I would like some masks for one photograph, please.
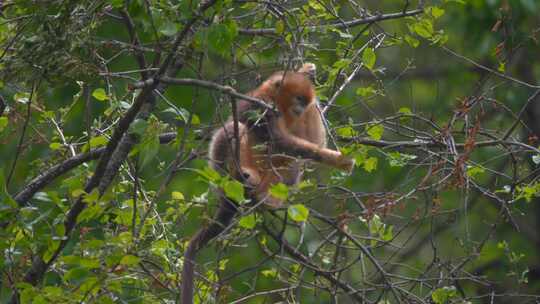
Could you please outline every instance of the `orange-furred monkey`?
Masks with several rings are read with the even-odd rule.
[[[236,116],[238,120],[235,133],[235,123],[231,117],[224,126],[215,132],[211,141],[209,151],[210,166],[215,170],[227,173],[232,177],[243,182],[251,199],[257,203],[261,202],[272,207],[282,206],[282,201],[269,195],[268,191],[271,186],[280,182],[289,185],[297,184],[302,173],[301,162],[297,157],[314,160],[349,172],[353,169],[354,161],[340,152],[326,148],[326,133],[318,107],[314,87],[310,79],[315,74],[315,65],[307,62],[298,71],[278,72],[272,75],[257,88],[248,94],[276,107],[278,111],[267,111],[261,115],[255,114],[260,111],[258,106],[246,100],[238,100]],[[199,230],[190,242],[185,252],[182,279],[182,304],[193,304],[194,259],[197,252],[209,241],[220,233],[230,222],[236,212],[236,205],[220,193],[221,204],[213,222]]]

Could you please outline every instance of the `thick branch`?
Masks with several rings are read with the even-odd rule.
[[[7,105],[5,101],[3,96],[0,95],[0,116],[2,116],[4,112],[7,107]]]
[[[130,108],[118,123],[105,149],[100,158],[93,175],[87,183],[84,190],[88,194],[99,185],[100,189],[106,188],[116,173],[111,171],[116,169],[121,157],[126,157],[125,149],[119,149],[118,153],[115,153],[121,141],[129,147],[131,142],[122,140],[130,125],[136,117],[140,114],[142,108],[146,104],[144,111],[151,111],[152,108],[150,104],[154,101],[154,90],[159,87],[157,81],[141,91]],[[36,255],[30,268],[25,275],[23,281],[34,285],[41,281],[42,277],[50,266],[62,251],[71,238],[71,234],[77,222],[77,217],[84,209],[86,204],[84,204],[82,195],[71,208],[66,216],[64,223],[65,234],[63,239],[49,260],[45,261],[41,258],[41,254]],[[201,4],[197,13],[186,24],[184,28],[176,38],[173,46],[170,52],[158,71],[155,75],[156,79],[169,72],[175,60],[178,48],[191,30],[191,28],[202,15],[204,11],[217,1],[210,0]],[[9,303],[18,303],[18,293],[15,291]],[[102,181],[105,176],[106,182]]]
[[[24,206],[32,198],[34,194],[42,189],[54,181],[54,179],[64,174],[86,162],[97,159],[100,157],[105,150],[105,146],[101,148],[95,149],[85,153],[78,154],[65,160],[62,162],[46,170],[33,179],[21,190],[16,194],[14,198],[20,206]],[[160,135],[160,143],[164,144],[172,141],[176,137],[176,133],[172,132]]]

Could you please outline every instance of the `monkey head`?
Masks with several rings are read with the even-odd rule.
[[[306,111],[310,107],[314,105],[316,100],[315,89],[307,74],[306,73],[292,72],[280,72],[271,76],[261,87],[267,98],[273,101],[279,110],[280,114],[284,115],[286,122],[290,123],[298,120]]]

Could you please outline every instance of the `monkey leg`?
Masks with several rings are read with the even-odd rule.
[[[238,122],[238,138],[236,138],[234,127],[234,122],[231,121],[226,123],[223,127],[216,131],[210,144],[209,153],[210,164],[213,169],[217,170],[219,169],[224,170],[234,178],[238,179],[248,186],[253,187],[259,184],[261,180],[260,175],[253,161],[253,153],[250,145],[248,127],[242,123]],[[236,150],[238,147],[238,154]]]

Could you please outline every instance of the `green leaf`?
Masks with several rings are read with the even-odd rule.
[[[271,186],[269,192],[272,196],[283,201],[284,201],[288,198],[289,194],[289,190],[288,186],[282,183],[278,183],[276,184]]]
[[[378,158],[374,157],[370,157],[364,160],[363,166],[364,170],[370,173],[371,172],[377,168],[378,160]]]
[[[309,214],[309,209],[308,209],[302,204],[296,204],[288,207],[288,216],[293,220],[297,222],[303,222],[307,221]]]
[[[100,101],[104,101],[109,99],[109,98],[106,92],[103,88],[98,88],[93,91],[92,96],[96,99]]]
[[[433,18],[437,19],[443,15],[444,15],[445,11],[445,10],[435,6],[433,6],[428,9],[430,13],[433,17]]]
[[[435,290],[432,294],[432,300],[437,304],[443,304],[448,303],[449,300],[457,295],[456,287],[452,286],[444,286],[446,287],[439,288]]]
[[[173,191],[171,194],[172,199],[175,200],[179,200],[184,201],[185,199],[185,198],[182,192],[177,191]]]
[[[155,129],[150,132],[146,132],[141,142],[137,146],[139,152],[140,158],[139,160],[140,168],[143,168],[155,158],[159,151],[160,146],[159,137]]]
[[[136,119],[130,126],[130,132],[136,134],[140,136],[143,136],[148,126],[148,122],[146,120],[142,119]]]
[[[108,143],[108,139],[103,135],[95,137],[92,137],[89,142],[91,148],[94,148],[106,145]]]
[[[62,148],[62,144],[57,142],[54,142],[50,144],[49,147],[49,148],[53,150],[57,150],[61,148]]]
[[[30,94],[25,92],[21,92],[14,94],[13,99],[17,102],[25,104],[29,102]]]
[[[285,25],[283,21],[281,20],[277,21],[276,24],[275,29],[277,34],[279,34],[283,33],[285,29]]]
[[[384,127],[380,124],[370,124],[366,125],[366,130],[369,137],[375,140],[380,140],[382,137],[384,131]]]
[[[221,181],[221,176],[218,172],[211,168],[207,166],[201,170],[195,169],[196,172],[208,181],[215,184],[219,184],[220,179]]]
[[[83,189],[79,188],[75,189],[71,191],[71,196],[74,198],[76,198],[82,195],[86,194],[86,193]]]
[[[201,122],[199,116],[196,114],[194,114],[192,115],[191,124],[194,126],[200,125]]]
[[[254,213],[250,214],[241,218],[239,222],[239,226],[243,228],[249,229],[253,229],[255,226],[256,222],[256,218]]]
[[[77,218],[77,223],[87,222],[96,219],[102,215],[103,207],[98,204],[94,204],[87,207],[81,212]]]
[[[376,90],[373,87],[369,86],[367,87],[361,87],[356,90],[356,94],[363,97],[368,97],[373,95],[376,94]]]
[[[138,264],[140,262],[140,258],[136,256],[132,255],[124,255],[120,261],[121,266],[122,265],[126,265],[129,266]]]
[[[504,62],[499,62],[499,66],[498,66],[497,70],[502,73],[505,73],[506,69],[506,63]]]
[[[0,211],[3,211],[17,208],[18,206],[17,202],[15,201],[7,191],[5,178],[2,167],[1,169],[0,167]]]
[[[88,269],[84,267],[76,267],[71,269],[66,273],[64,275],[64,280],[69,281],[81,281],[83,280],[90,275],[90,273]]]
[[[243,185],[239,181],[233,180],[229,180],[224,183],[223,188],[226,196],[231,199],[238,203],[244,202],[245,198],[244,193],[244,189]]]
[[[271,269],[263,270],[262,269],[261,274],[264,276],[269,278],[273,278],[277,277],[278,271],[274,268]]]
[[[402,107],[398,110],[398,114],[399,113],[407,115],[411,115],[412,113],[411,109],[407,107]]]
[[[341,127],[336,130],[337,135],[346,138],[351,138],[356,136],[357,135],[357,131],[355,130],[350,126],[345,126],[347,127]]]
[[[393,238],[393,226],[389,225],[387,226],[379,232],[379,236],[382,240],[387,242],[392,240]]]
[[[366,48],[363,52],[362,57],[362,61],[367,68],[371,70],[374,66],[376,62],[376,55],[374,49],[370,48]]]
[[[405,40],[411,47],[415,48],[419,46],[420,42],[419,40],[409,35],[405,35]]]
[[[405,166],[408,162],[417,158],[417,156],[415,155],[411,155],[398,152],[391,152],[387,154],[388,160],[391,167],[401,167]]]
[[[187,122],[190,114],[189,111],[184,108],[180,107],[170,107],[162,111],[164,113],[170,113],[175,115],[176,117],[174,118],[180,121]]]
[[[471,177],[474,177],[485,172],[485,170],[483,167],[479,166],[468,166],[467,171],[467,175]]]
[[[3,116],[1,117],[0,118],[0,132],[2,132],[8,124],[8,118],[4,116]]]
[[[532,199],[540,194],[540,182],[536,182],[530,185],[520,186],[516,186],[516,191],[517,195],[515,199],[516,200],[522,199],[522,198],[526,200],[526,202],[531,202]]]
[[[100,194],[98,189],[95,189],[90,192],[90,193],[85,195],[83,199],[83,203],[84,202],[88,204],[89,203],[94,203],[98,201]]]
[[[162,34],[166,36],[174,36],[178,31],[178,25],[170,21],[168,21],[166,22],[160,26],[159,31]]]
[[[81,258],[79,262],[80,266],[90,269],[96,269],[100,267],[100,263],[99,259],[95,258]]]
[[[412,29],[415,33],[424,38],[431,38],[433,35],[434,29],[433,31],[433,26],[430,20],[426,19],[423,19],[419,21],[412,25]]]
[[[109,2],[114,8],[119,9],[117,8],[122,8],[124,4],[124,0],[109,0]]]
[[[349,59],[341,59],[335,62],[334,61],[333,67],[337,69],[343,69],[349,67],[351,63],[351,60]]]
[[[407,107],[402,107],[398,110],[398,114],[399,113],[404,115],[404,117],[400,117],[400,121],[404,123],[405,123],[411,120],[411,118],[410,116],[412,113],[411,109]]]
[[[224,56],[230,53],[230,49],[234,40],[238,34],[238,26],[234,20],[228,20],[220,24],[215,24],[210,27],[208,31],[208,41],[210,46],[212,50]]]

